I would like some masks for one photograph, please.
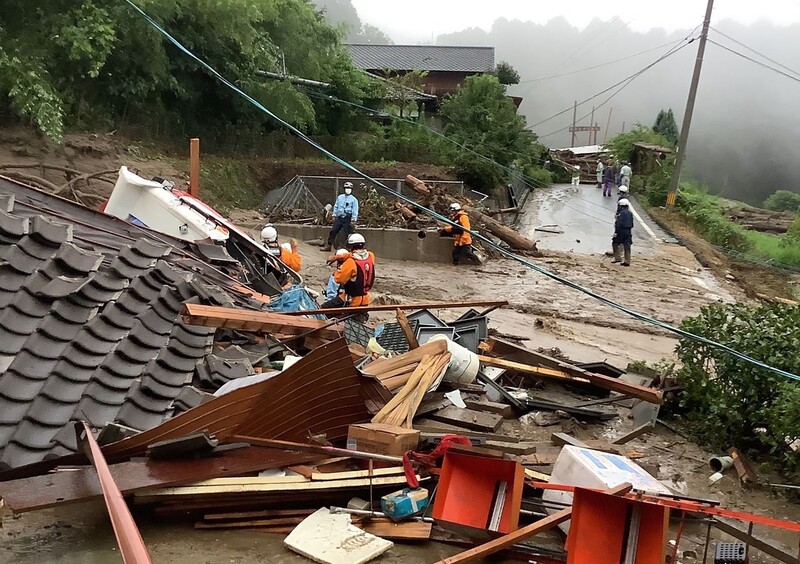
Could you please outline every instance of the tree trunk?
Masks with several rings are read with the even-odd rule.
[[[492,234],[509,245],[513,249],[529,251],[536,250],[536,246],[535,242],[523,236],[514,230],[504,225],[485,214],[473,208],[465,207],[465,209],[473,220],[477,223],[481,223]],[[422,181],[408,174],[405,179],[405,184],[423,196],[429,196],[433,193]],[[457,202],[457,199],[445,194],[441,196],[450,203]]]

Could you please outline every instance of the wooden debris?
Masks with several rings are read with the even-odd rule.
[[[446,309],[480,307],[499,307],[508,305],[508,301],[504,300],[497,301],[487,300],[479,301],[455,302],[428,302],[408,304],[378,304],[365,306],[334,308],[328,308],[323,311],[318,309],[314,310],[303,310],[287,312],[282,312],[281,315],[293,316],[314,315],[318,315],[322,313],[326,315],[336,315],[343,314],[385,311],[393,311],[397,309],[407,310],[428,309]]]
[[[515,443],[520,442],[518,438],[505,435],[467,430],[461,426],[453,425],[447,423],[425,419],[414,423],[414,428],[421,431],[421,438],[439,438],[447,434],[451,434],[455,433],[464,435],[473,440],[479,440],[484,442],[487,440],[492,440]]]
[[[548,466],[554,464],[558,457],[559,452],[547,452],[543,453],[537,453],[527,454],[518,458],[518,461],[525,466]]]
[[[398,323],[403,331],[410,349],[411,350],[418,348],[419,344],[413,330],[410,325],[406,315],[404,311],[400,309],[396,309],[396,318]]]
[[[232,521],[248,519],[262,519],[284,517],[288,517],[307,516],[313,513],[316,509],[271,509],[245,512],[234,512],[212,513],[204,515],[203,521]]]
[[[612,444],[616,445],[620,445],[624,444],[649,432],[654,428],[654,423],[646,423],[637,427],[628,433],[614,440]]]
[[[732,447],[727,450],[728,455],[732,457],[734,466],[742,482],[752,484],[758,484],[759,480],[758,476],[749,459],[735,447]]]
[[[515,416],[512,406],[500,403],[487,401],[464,400],[467,408],[477,411],[496,414],[506,419],[513,419]]]
[[[435,356],[443,354],[447,351],[446,341],[434,340],[406,353],[390,358],[377,359],[364,367],[363,372],[376,378],[392,392],[396,392],[405,386],[420,362],[426,355]]]
[[[501,416],[450,406],[431,415],[432,419],[464,428],[480,431],[494,432],[499,428],[503,420]]]
[[[565,433],[558,432],[551,435],[551,440],[554,444],[562,446],[567,445],[573,446],[581,448],[590,448],[587,444]]]
[[[421,540],[430,540],[432,528],[432,523],[420,521],[408,521],[396,523],[387,518],[370,518],[354,525],[365,531],[382,538],[393,540],[402,540],[406,541]]]
[[[509,443],[500,441],[488,440],[484,444],[486,446],[506,453],[520,456],[532,454],[536,452],[537,446],[535,442],[527,442]]]

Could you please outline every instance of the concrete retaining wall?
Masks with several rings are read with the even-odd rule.
[[[427,238],[419,239],[417,231],[404,229],[358,228],[358,232],[366,238],[367,248],[375,253],[378,259],[401,260],[442,263],[448,263],[452,261],[453,238],[441,238],[436,232],[429,232]],[[274,224],[281,239],[292,238],[302,241],[317,239],[326,239],[330,228],[329,226],[318,226],[287,224]]]

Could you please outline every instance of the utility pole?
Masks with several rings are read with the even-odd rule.
[[[604,135],[603,144],[605,144],[607,139],[609,129],[610,125],[611,117],[613,111],[613,107],[610,107],[607,122]]]
[[[713,6],[713,0],[708,0],[693,73],[685,111],[677,150],[674,170],[671,179],[666,203],[669,210],[675,205],[681,170],[685,156],[687,143],[703,60]]]
[[[575,130],[576,125],[577,107],[577,101],[574,102],[573,117],[572,128],[571,147],[576,147],[576,140],[577,134]]]
[[[592,145],[593,143],[593,135],[597,135],[595,134],[597,133],[590,130],[588,136],[588,145]],[[592,109],[590,121],[590,125],[592,126],[596,125],[594,119],[595,108],[593,105]]]

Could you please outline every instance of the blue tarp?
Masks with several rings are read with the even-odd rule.
[[[299,285],[295,285],[283,291],[282,295],[278,298],[273,298],[270,302],[270,309],[276,312],[282,312],[319,309],[318,305],[304,287]],[[319,319],[327,319],[322,314],[310,316]]]

